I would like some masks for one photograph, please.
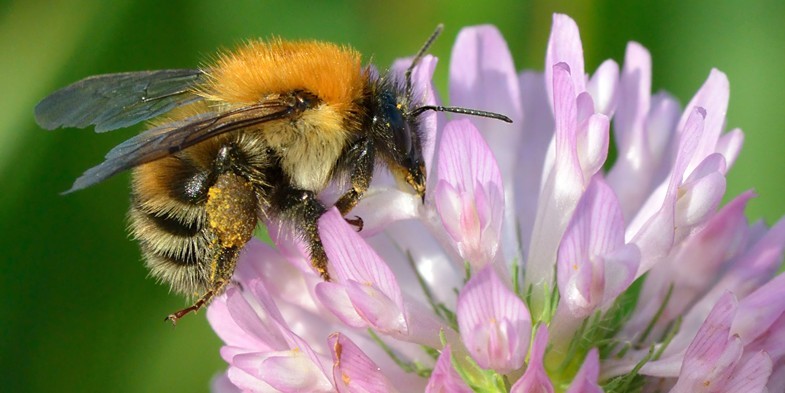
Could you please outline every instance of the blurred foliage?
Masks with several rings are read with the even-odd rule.
[[[639,41],[651,51],[654,64],[654,90],[668,89],[685,104],[715,66],[728,74],[732,88],[728,127],[742,127],[746,134],[745,148],[729,176],[728,196],[753,187],[761,194],[747,210],[750,218],[764,217],[771,225],[784,211],[785,84],[785,3],[778,1],[639,1],[498,1],[476,2],[437,1],[361,2],[184,1],[4,0],[0,2],[0,108],[0,171],[3,177],[0,198],[0,244],[3,254],[0,280],[0,374],[4,392],[87,391],[138,392],[206,392],[210,378],[226,367],[218,355],[220,342],[210,330],[203,313],[183,320],[174,330],[162,318],[185,303],[147,277],[136,246],[124,233],[124,217],[128,201],[127,175],[117,176],[104,184],[66,197],[58,195],[85,169],[99,162],[106,151],[139,129],[95,135],[89,130],[42,131],[34,124],[32,109],[37,101],[53,90],[91,74],[148,69],[194,67],[219,48],[226,48],[253,37],[313,38],[351,44],[381,67],[415,52],[437,23],[444,22],[447,30],[431,51],[442,59],[435,77],[445,98],[450,47],[461,26],[486,23],[496,24],[507,39],[518,68],[541,69],[553,11],[570,14],[579,24],[590,72],[607,57],[622,61],[627,40]]]

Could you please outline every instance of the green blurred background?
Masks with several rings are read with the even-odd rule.
[[[761,194],[747,210],[751,218],[762,217],[770,224],[784,214],[785,175],[785,3],[780,1],[741,2],[621,1],[490,1],[474,3],[439,1],[351,2],[171,1],[7,1],[0,1],[0,109],[0,250],[0,390],[9,392],[88,391],[135,392],[206,392],[210,378],[225,367],[218,354],[219,343],[202,314],[184,319],[175,330],[161,319],[185,303],[168,291],[147,278],[136,244],[127,239],[124,217],[128,202],[128,176],[121,175],[93,188],[65,197],[59,196],[83,170],[99,162],[108,149],[134,134],[135,130],[96,135],[88,130],[43,131],[34,124],[32,110],[37,101],[57,88],[92,74],[137,70],[194,67],[220,47],[230,47],[250,37],[313,38],[351,44],[382,67],[397,58],[413,54],[439,21],[447,28],[432,50],[441,59],[435,79],[445,98],[450,47],[461,26],[492,22],[505,34],[518,68],[541,69],[553,11],[569,13],[579,24],[586,54],[588,72],[608,57],[621,62],[627,40],[638,40],[652,52],[654,67],[654,90],[668,89],[685,104],[715,66],[728,74],[732,86],[727,126],[745,129],[745,148],[729,176],[729,196],[753,187]]]

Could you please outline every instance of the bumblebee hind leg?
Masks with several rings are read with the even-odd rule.
[[[207,201],[205,207],[207,215],[207,223],[211,236],[209,259],[204,263],[209,263],[209,289],[191,306],[169,315],[166,319],[176,324],[177,320],[191,312],[195,312],[210,303],[213,297],[221,294],[229,283],[236,266],[240,251],[251,238],[258,220],[258,203],[254,187],[251,183],[243,177],[233,173],[229,172],[218,175],[215,184],[209,188]]]

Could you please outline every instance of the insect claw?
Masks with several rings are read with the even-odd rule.
[[[364,223],[361,217],[357,216],[354,216],[354,218],[344,218],[347,223],[356,227],[356,232],[361,232],[364,226]]]

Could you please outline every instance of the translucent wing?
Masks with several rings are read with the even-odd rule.
[[[53,93],[41,101],[35,108],[35,119],[41,127],[51,130],[60,127],[69,127],[84,128],[94,124],[96,132],[103,132],[130,126],[165,113],[179,106],[202,100],[190,90],[197,83],[206,78],[201,70],[183,69],[109,74],[92,76],[72,84]]]
[[[291,118],[299,113],[303,108],[278,100],[262,103],[222,113],[212,112],[205,113],[150,129],[120,144],[108,152],[104,162],[88,170],[75,181],[71,189],[64,193],[68,193],[85,188],[104,180],[124,170],[173,154],[197,143],[218,135],[276,120]]]

